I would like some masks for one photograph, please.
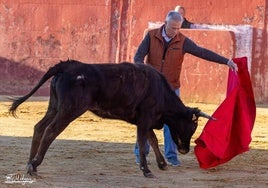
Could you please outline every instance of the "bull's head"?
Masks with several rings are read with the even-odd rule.
[[[178,150],[181,154],[185,154],[189,152],[190,148],[190,141],[197,128],[198,124],[198,119],[199,117],[203,117],[207,118],[211,120],[215,120],[216,119],[202,112],[197,108],[191,108],[187,107],[187,113],[184,115],[178,115],[180,116],[176,118],[178,120],[173,125],[169,126],[172,138],[177,146]]]

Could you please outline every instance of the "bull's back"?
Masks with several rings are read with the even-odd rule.
[[[90,110],[101,117],[121,119],[125,120],[131,123],[135,123],[140,107],[144,110],[147,106],[148,110],[152,110],[152,106],[157,105],[161,100],[160,93],[163,94],[164,83],[163,78],[156,70],[146,65],[138,65],[130,63],[122,63],[118,64],[87,64],[82,70],[76,71],[85,76],[86,80],[85,86],[94,100],[94,105],[90,106]],[[95,90],[92,92],[92,87]]]

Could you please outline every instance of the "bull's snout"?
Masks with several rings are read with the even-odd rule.
[[[182,154],[185,154],[189,152],[191,150],[189,149],[186,147],[185,148],[185,143],[182,142],[180,138],[178,138],[178,152]]]
[[[187,149],[178,149],[178,152],[182,154],[186,154],[190,151]]]
[[[179,153],[183,154],[187,154],[189,152],[189,148],[188,150],[186,146],[185,148],[185,143],[182,142],[180,138],[177,139],[178,141],[177,149]]]

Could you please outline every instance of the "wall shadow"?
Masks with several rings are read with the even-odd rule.
[[[37,69],[33,67],[26,65],[26,60],[21,62],[17,62],[3,57],[0,57],[0,95],[24,95],[30,91],[33,87],[33,86],[37,84],[40,78],[43,76],[44,72]],[[47,96],[49,93],[49,82],[47,82],[34,94],[37,96]]]

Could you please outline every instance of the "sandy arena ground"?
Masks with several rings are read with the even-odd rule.
[[[198,129],[193,138],[191,151],[185,155],[180,155],[180,159],[183,165],[180,167],[171,167],[166,171],[162,171],[157,168],[153,152],[150,152],[149,159],[151,163],[149,167],[157,178],[149,179],[143,177],[142,173],[134,161],[133,149],[136,138],[136,127],[121,121],[98,118],[90,113],[85,114],[71,124],[57,139],[51,146],[48,151],[43,162],[38,168],[38,177],[30,177],[33,183],[16,183],[10,184],[6,183],[9,174],[23,174],[27,178],[25,168],[29,153],[34,125],[41,119],[46,111],[47,105],[47,101],[32,101],[24,103],[19,107],[17,120],[8,114],[8,108],[10,103],[6,101],[1,101],[0,107],[0,187],[60,187],[64,188],[83,187],[152,187],[156,188],[175,187],[239,187],[243,188],[250,187],[255,188],[268,187],[268,108],[257,108],[257,115],[254,128],[252,135],[251,150],[234,158],[229,162],[212,169],[207,170],[203,170],[199,168],[197,161],[193,152],[194,141],[200,134],[206,122],[205,119],[200,120]],[[198,107],[207,113],[212,114],[218,105],[198,104],[186,104],[193,107]],[[163,139],[162,130],[156,132],[160,143],[160,147],[163,148]]]

